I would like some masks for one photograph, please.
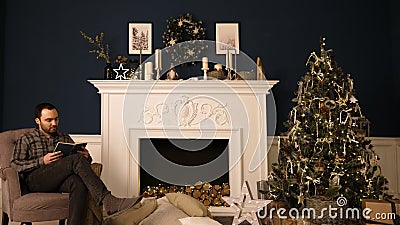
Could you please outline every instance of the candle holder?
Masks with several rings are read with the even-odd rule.
[[[143,80],[142,73],[142,64],[140,64],[138,70],[137,74],[138,72],[138,76],[139,80]]]
[[[204,76],[203,79],[206,80],[208,79],[207,72],[209,69],[210,68],[200,68],[202,69],[204,74],[202,75]]]
[[[160,68],[157,67],[155,68],[156,72],[156,80],[159,80],[160,78]]]
[[[228,80],[232,80],[232,74],[231,73],[232,69],[228,67],[225,69],[227,70],[227,74]]]
[[[162,59],[161,51],[160,49],[156,49],[155,52],[155,64],[156,76],[156,80],[159,80],[160,78],[160,70],[162,70],[162,61],[161,63]]]
[[[142,73],[142,46],[140,43],[139,58],[139,68],[140,80],[143,80]]]

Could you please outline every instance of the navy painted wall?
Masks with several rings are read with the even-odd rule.
[[[100,97],[93,86],[85,80],[92,79],[101,79],[105,62],[96,60],[94,55],[87,53],[90,46],[80,35],[79,31],[82,30],[91,35],[104,31],[114,57],[120,54],[127,56],[127,30],[128,22],[153,22],[153,48],[163,48],[162,35],[166,27],[166,19],[188,12],[203,22],[207,32],[207,39],[215,40],[215,22],[240,22],[240,49],[254,59],[260,56],[266,69],[268,79],[276,79],[281,81],[273,90],[278,112],[277,134],[284,130],[282,124],[293,105],[291,101],[297,88],[297,82],[306,70],[305,63],[311,51],[317,51],[319,47],[319,38],[322,34],[327,37],[327,47],[335,50],[336,59],[345,72],[351,74],[354,80],[358,98],[363,112],[372,123],[371,136],[400,136],[398,107],[400,97],[398,88],[400,84],[399,55],[400,46],[396,41],[400,40],[398,12],[400,8],[396,0],[377,1],[373,0],[355,1],[348,0],[326,1],[311,0],[301,1],[291,0],[273,1],[269,0],[193,1],[172,0],[166,1],[110,1],[106,0],[88,1],[52,1],[48,0],[34,1],[23,0],[19,1],[6,0],[2,2],[2,21],[6,25],[1,27],[1,44],[2,50],[0,82],[0,130],[4,130],[33,126],[33,108],[38,102],[49,101],[57,105],[61,114],[61,129],[65,132],[95,134],[100,133]]]

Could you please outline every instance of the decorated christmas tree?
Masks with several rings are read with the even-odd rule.
[[[355,207],[361,207],[361,199],[366,198],[382,199],[389,197],[386,193],[387,187],[387,180],[381,173],[378,163],[378,158],[369,139],[369,122],[362,113],[356,97],[352,79],[349,74],[345,75],[340,67],[336,64],[332,50],[325,50],[325,39],[321,37],[320,50],[320,56],[313,51],[306,62],[307,69],[306,73],[298,83],[297,96],[292,100],[298,104],[291,111],[285,124],[288,130],[279,142],[278,163],[274,163],[268,182],[270,186],[269,194],[275,199],[285,201],[289,207],[300,207],[304,205],[304,200],[308,198],[317,198],[328,200],[334,200],[343,195],[347,200],[348,206]]]

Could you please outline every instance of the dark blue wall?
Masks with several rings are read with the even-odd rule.
[[[243,1],[239,0],[223,1],[183,1],[179,0],[159,1],[110,1],[106,0],[88,1],[52,1],[48,0],[34,1],[17,1],[5,0],[2,8],[6,26],[1,28],[2,64],[4,68],[0,76],[0,130],[33,126],[33,107],[37,102],[50,101],[57,105],[61,114],[61,129],[67,132],[96,134],[100,132],[100,97],[93,86],[85,80],[92,79],[101,79],[105,62],[96,60],[94,55],[87,53],[89,46],[78,31],[82,30],[91,35],[104,31],[114,57],[119,54],[127,55],[127,30],[128,22],[153,22],[153,48],[163,48],[162,35],[166,27],[166,19],[188,12],[203,23],[207,30],[207,39],[215,40],[215,22],[240,22],[240,49],[254,59],[260,56],[266,69],[268,79],[276,79],[281,81],[273,90],[278,112],[277,133],[284,131],[282,124],[293,105],[291,101],[297,88],[297,82],[306,70],[305,63],[311,51],[317,51],[319,47],[319,38],[322,34],[327,37],[327,47],[335,50],[336,59],[341,67],[354,78],[357,95],[364,114],[371,120],[371,136],[400,136],[398,107],[399,103],[399,42],[399,3],[394,0],[378,1],[374,0],[354,1],[348,0],[326,1],[309,0],[305,1],[287,0],[278,1],[264,0]]]

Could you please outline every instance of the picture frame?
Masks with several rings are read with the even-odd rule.
[[[239,54],[239,23],[216,23],[216,54],[227,54],[227,48],[231,45],[232,49],[236,49],[236,53],[234,54]]]
[[[152,23],[129,23],[128,28],[128,54],[152,54]]]

